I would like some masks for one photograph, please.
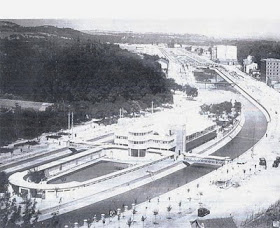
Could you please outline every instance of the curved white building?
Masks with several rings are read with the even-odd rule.
[[[162,150],[174,150],[176,146],[176,136],[173,131],[167,129],[164,133],[160,133],[153,128],[155,127],[151,124],[144,124],[136,123],[128,125],[130,129],[124,128],[119,129],[115,133],[115,137],[114,142],[116,145],[120,145],[127,146],[128,150],[129,156],[136,157],[146,157],[147,150],[151,149]]]

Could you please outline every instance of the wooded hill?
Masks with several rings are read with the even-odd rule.
[[[0,94],[11,94],[24,99],[35,101],[54,102],[55,106],[52,110],[48,110],[49,114],[44,113],[44,120],[50,122],[38,127],[38,123],[30,126],[30,120],[38,119],[42,121],[38,113],[17,110],[13,115],[6,110],[2,110],[0,121],[3,127],[0,133],[0,138],[4,137],[6,143],[12,134],[13,139],[20,137],[28,137],[30,132],[36,132],[41,133],[45,130],[57,130],[57,127],[65,127],[67,123],[67,110],[75,111],[76,121],[82,121],[93,117],[100,118],[117,115],[121,107],[129,114],[151,106],[152,100],[156,106],[165,103],[172,102],[171,88],[177,87],[174,81],[166,79],[157,60],[158,56],[147,56],[141,57],[119,48],[119,46],[100,42],[90,35],[71,29],[62,29],[50,26],[30,27],[22,27],[13,23],[1,22],[0,27],[1,38],[0,43]],[[17,121],[14,121],[15,113]]]

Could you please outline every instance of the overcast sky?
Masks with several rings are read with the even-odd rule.
[[[219,37],[234,37],[259,36],[280,37],[280,0],[233,0],[229,1],[225,0],[162,0],[80,0],[76,1],[62,0],[50,0],[46,1],[32,0],[19,0],[5,1],[1,0],[0,14],[0,18],[19,18],[17,19],[30,18],[84,19],[78,22],[68,23],[68,27],[74,27],[78,29],[96,29],[136,31],[137,32],[165,32],[188,33],[196,33]]]

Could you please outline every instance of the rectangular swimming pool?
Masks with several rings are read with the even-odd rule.
[[[89,166],[70,173],[59,177],[49,181],[48,183],[53,184],[58,184],[71,182],[73,181],[82,182],[102,176],[111,173],[127,168],[130,164],[116,162],[106,161],[100,161],[90,166]]]

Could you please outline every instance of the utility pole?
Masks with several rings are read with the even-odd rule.
[[[74,126],[73,117],[73,111],[72,114],[72,140],[73,138],[73,130]]]
[[[68,137],[70,140],[70,130],[71,126],[70,122],[71,122],[70,116],[70,112],[69,111],[67,117],[68,115]]]
[[[122,108],[120,108],[119,118],[122,118]]]
[[[154,112],[154,102],[152,100],[152,115]]]
[[[70,130],[70,112],[68,112],[68,130]]]

